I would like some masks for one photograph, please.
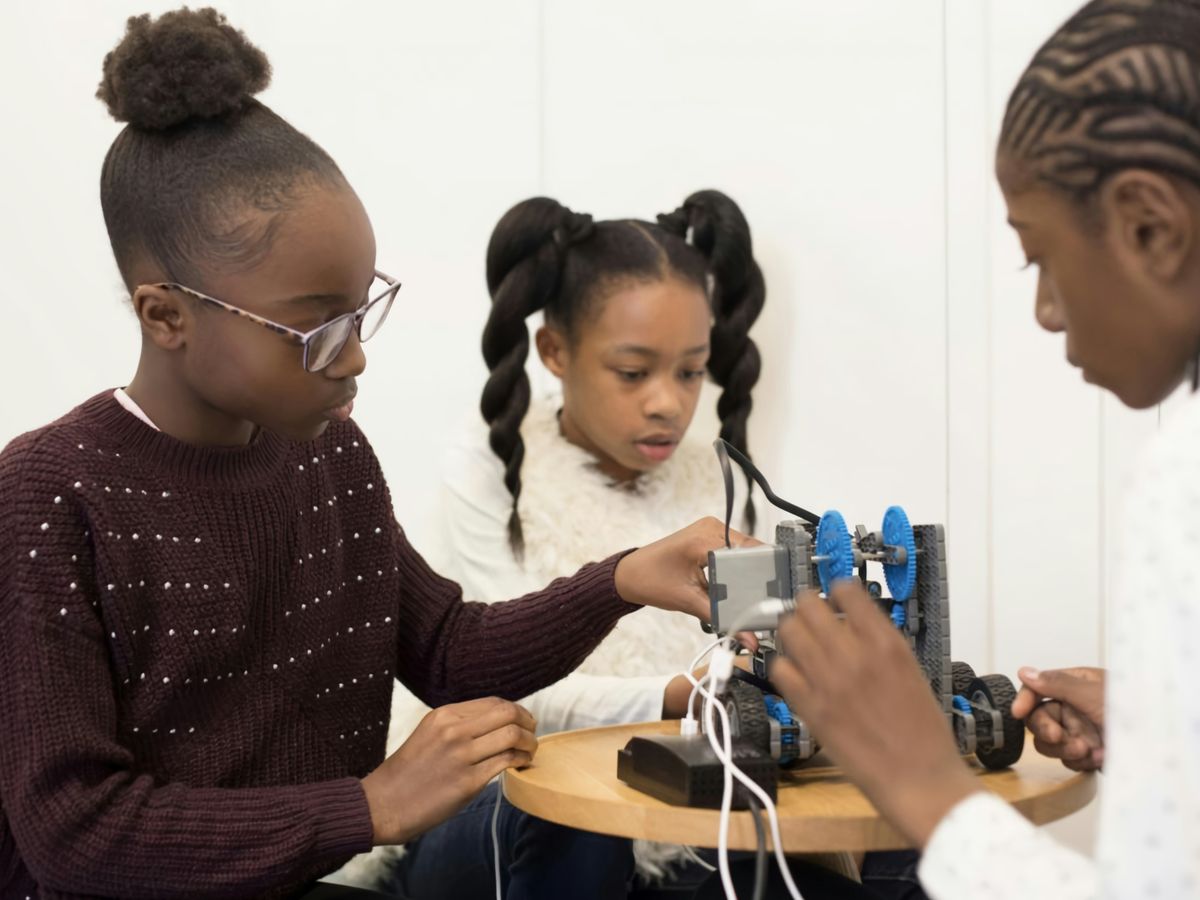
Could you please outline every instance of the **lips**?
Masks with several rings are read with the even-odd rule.
[[[678,445],[678,438],[673,435],[652,435],[634,442],[636,448],[648,460],[654,462],[662,462],[669,458],[675,451]]]
[[[325,417],[332,421],[336,422],[343,423],[349,420],[354,408],[354,399],[352,395],[349,399],[338,405],[330,408],[325,411]]]

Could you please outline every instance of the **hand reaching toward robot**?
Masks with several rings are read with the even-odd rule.
[[[615,585],[620,597],[630,603],[688,613],[707,623],[710,618],[710,605],[705,571],[709,551],[725,546],[725,525],[712,517],[702,519],[675,533],[630,553],[619,561],[615,573]],[[734,546],[746,546],[758,543],[754,539],[735,531],[730,531],[730,540]]]
[[[799,518],[778,522],[772,545],[744,539],[721,541],[716,522],[698,523],[684,542],[679,534],[645,550],[663,554],[666,544],[675,543],[663,573],[687,583],[676,606],[621,593],[630,600],[692,611],[698,586],[708,584],[708,614],[698,613],[722,637],[747,628],[760,632],[749,657],[749,671],[731,674],[728,642],[714,658],[710,700],[727,712],[726,726],[746,752],[784,768],[805,763],[824,747],[895,825],[918,847],[926,842],[940,819],[978,786],[962,757],[973,756],[987,770],[1005,769],[1020,760],[1026,729],[1011,707],[1018,691],[1006,676],[976,673],[972,666],[951,656],[945,534],[941,524],[912,525],[903,506],[889,506],[877,531],[860,524],[851,532],[840,512],[831,508],[819,516],[774,494],[762,473],[746,458],[718,440],[716,447],[726,480],[726,530],[732,513],[733,459],[773,504]],[[631,785],[679,803],[678,784],[639,768],[636,748],[618,756]],[[664,695],[664,716],[686,711],[687,676],[680,676]],[[868,574],[871,566],[882,566],[886,587]],[[707,547],[707,578],[695,569]],[[656,558],[648,551],[640,563],[653,564]],[[708,802],[689,794],[686,803]],[[683,770],[699,763],[681,759]],[[673,743],[660,752],[677,753]],[[759,771],[764,786],[772,777]]]
[[[779,633],[788,655],[776,657],[769,676],[794,711],[811,726],[813,733],[850,779],[856,783],[881,812],[917,847],[923,847],[937,824],[954,805],[979,787],[962,760],[946,717],[931,694],[929,683],[906,641],[858,581],[835,583],[830,598],[844,614],[844,623],[818,594],[808,593],[798,600],[795,614],[780,625]]]
[[[1105,670],[1097,668],[1078,667],[1058,670],[1040,671],[1025,667],[1018,672],[1023,685],[1012,707],[1014,716],[1026,719],[1027,727],[1034,737],[1035,748],[1045,756],[1062,760],[1065,766],[1075,771],[1094,771],[1104,767],[1104,735]]]

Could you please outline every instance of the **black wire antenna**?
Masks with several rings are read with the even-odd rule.
[[[725,537],[726,548],[730,547],[730,524],[732,519],[734,499],[734,480],[730,458],[737,462],[740,468],[759,486],[770,503],[776,507],[792,514],[814,525],[819,525],[820,517],[808,510],[777,496],[759,469],[743,453],[723,439],[719,438],[713,443],[723,472],[726,498]]]

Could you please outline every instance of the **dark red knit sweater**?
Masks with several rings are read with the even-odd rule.
[[[515,602],[492,605],[463,603],[459,587],[431,572],[398,527],[377,459],[354,424],[335,425],[312,444],[296,445],[265,432],[247,448],[214,450],[187,446],[142,424],[105,392],[51,425],[16,439],[0,459],[0,897],[257,895],[296,888],[371,847],[372,827],[359,779],[382,761],[393,677],[433,706],[492,694],[520,698],[558,679],[574,668],[631,607],[615,595],[612,559]]]

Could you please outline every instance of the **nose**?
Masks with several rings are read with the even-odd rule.
[[[643,411],[648,418],[669,422],[677,420],[684,410],[682,391],[673,378],[663,377],[651,380],[644,402]]]
[[[323,371],[326,376],[334,380],[357,377],[365,371],[366,359],[364,350],[356,332],[352,331],[341,351]]]
[[[1035,304],[1035,317],[1039,325],[1044,329],[1053,333],[1059,333],[1065,331],[1065,323],[1060,304],[1051,285],[1047,281],[1044,273],[1039,273]]]

